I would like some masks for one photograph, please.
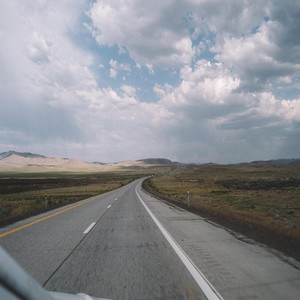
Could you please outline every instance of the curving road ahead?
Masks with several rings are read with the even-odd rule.
[[[1,230],[0,235],[0,244],[16,259],[19,264],[48,290],[75,293],[83,292],[94,296],[117,299],[298,299],[300,292],[300,279],[299,264],[291,260],[286,261],[263,247],[236,237],[225,230],[210,223],[200,217],[156,199],[141,191],[141,179],[115,191],[78,202],[60,209],[16,223]]]

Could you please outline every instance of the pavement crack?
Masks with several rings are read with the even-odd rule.
[[[65,258],[59,265],[52,273],[48,279],[44,282],[42,286],[45,287],[48,283],[54,276],[63,265],[76,250],[87,236],[93,231],[91,229],[87,234],[83,235],[83,236],[78,243],[73,249]],[[93,227],[93,230],[99,222],[106,214],[109,210],[106,210],[103,215],[101,215],[99,219],[98,219]]]

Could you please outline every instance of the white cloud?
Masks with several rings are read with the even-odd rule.
[[[33,42],[27,47],[27,51],[29,58],[33,61],[37,63],[45,63],[49,62],[49,58],[51,45],[51,41],[47,41],[43,36],[40,36],[37,32],[33,32]]]
[[[124,93],[130,97],[136,97],[136,88],[133,86],[128,85],[124,85],[120,88],[124,91]]]
[[[145,65],[149,73],[149,74],[154,75],[155,74],[154,69],[152,64],[150,64],[146,63]]]
[[[0,3],[0,102],[0,146],[44,153],[51,152],[60,156],[79,156],[84,159],[109,161],[154,156],[164,156],[179,160],[205,162],[209,161],[228,162],[269,158],[299,156],[300,99],[282,96],[280,101],[273,92],[274,88],[293,87],[297,92],[299,72],[299,4],[294,1],[228,1],[226,6],[222,0],[144,1],[132,1],[110,0],[96,1],[90,8],[91,26],[80,23],[83,12],[89,9],[87,1],[36,1],[32,0],[16,5],[12,0]],[[92,31],[99,45],[119,47],[119,53],[109,57],[93,45],[89,49],[82,36],[74,38],[84,28]],[[145,102],[137,97],[138,87],[143,85],[157,95],[156,102]],[[180,78],[162,80],[162,69],[178,72]],[[106,67],[105,73],[107,82],[96,72]],[[115,78],[120,77],[124,80],[112,80],[108,77]]]
[[[97,155],[105,161],[119,160],[148,157],[153,155],[158,157],[162,154],[167,155],[167,151],[164,151],[165,146],[162,142],[160,134],[157,131],[160,126],[165,126],[172,114],[167,111],[164,107],[154,103],[147,103],[139,102],[135,96],[136,90],[134,86],[123,85],[122,88],[123,93],[118,93],[111,88],[103,89],[88,90],[80,92],[80,97],[84,103],[85,109],[78,112],[80,120],[89,120],[89,122],[85,122],[84,127],[91,137],[90,144],[90,156]],[[97,150],[92,148],[98,145]]]
[[[174,87],[172,85],[168,84],[162,85],[156,84],[153,89],[155,94],[161,99],[162,99],[167,95],[171,93],[174,89]]]
[[[239,85],[239,79],[235,78],[221,63],[211,63],[201,59],[193,68],[186,66],[181,69],[181,84],[172,92],[174,98],[169,102],[175,106],[183,104],[191,104],[191,100],[194,105],[201,106],[206,103],[222,104],[229,100],[232,93]]]
[[[131,72],[131,69],[129,64],[124,63],[120,63],[115,60],[111,59],[109,63],[110,63],[110,65],[113,69],[120,70],[124,71]]]
[[[51,7],[45,2],[29,1],[16,7],[12,2],[1,4],[1,19],[0,30],[1,34],[0,61],[2,67],[0,77],[0,85],[4,87],[0,90],[1,104],[2,108],[0,122],[2,127],[12,126],[16,130],[28,136],[28,140],[30,144],[30,138],[54,138],[54,136],[74,139],[78,129],[78,136],[81,136],[80,129],[77,125],[76,117],[72,112],[81,100],[73,95],[79,90],[94,87],[96,83],[88,67],[92,62],[92,57],[74,46],[67,34],[68,30],[76,25],[78,14],[83,7],[81,0],[70,8],[71,1],[63,3],[51,1]],[[67,17],[61,18],[67,10],[71,14]],[[59,123],[63,128],[58,128]]]
[[[284,153],[293,156],[297,155],[297,142],[299,135],[300,107],[300,101],[277,100],[271,93],[235,93],[240,81],[224,65],[217,63],[212,64],[204,61],[199,61],[194,68],[184,67],[181,72],[181,84],[175,88],[156,86],[156,92],[161,98],[160,104],[173,115],[172,126],[161,127],[161,131],[169,142],[171,152],[177,149],[178,160],[217,161],[221,162],[242,161],[262,159],[269,157],[279,157]]]
[[[112,78],[116,78],[118,74],[119,73],[115,70],[117,69],[111,68],[110,68],[109,72],[109,76]]]
[[[259,32],[245,37],[237,38],[224,38],[224,44],[220,50],[220,54],[216,58],[232,68],[241,78],[243,82],[241,88],[249,90],[263,90],[270,87],[267,85],[272,85],[275,80],[289,77],[289,81],[287,83],[291,83],[291,77],[300,71],[300,65],[288,60],[282,61],[277,59],[276,54],[278,51],[279,45],[275,44],[270,36],[272,32],[277,31],[277,25],[270,21],[260,27]],[[286,82],[282,81],[283,84]]]
[[[115,60],[111,59],[109,63],[111,67],[109,73],[110,77],[112,78],[116,78],[118,74],[118,71],[124,71],[128,73],[132,72],[131,71],[131,68],[129,64],[124,63],[120,63]]]
[[[300,25],[300,5],[293,0],[289,0],[284,3],[280,1],[256,1],[248,0],[242,1],[228,0],[225,5],[222,0],[206,1],[201,0],[165,1],[151,1],[151,3],[143,2],[137,0],[124,3],[120,0],[95,1],[90,13],[94,28],[94,35],[99,44],[111,46],[116,45],[120,48],[126,48],[136,63],[146,65],[151,73],[153,69],[148,66],[175,67],[191,64],[195,55],[204,55],[205,50],[209,49],[218,53],[217,59],[236,71],[242,81],[241,90],[262,90],[269,87],[279,78],[299,74],[299,63],[300,43],[297,32]]]
[[[192,44],[187,34],[187,30],[183,20],[185,12],[181,10],[181,4],[177,1],[159,1],[143,2],[136,0],[124,3],[122,0],[114,0],[112,1],[96,1],[91,9],[90,14],[94,28],[94,36],[99,44],[111,46],[116,45],[120,48],[126,48],[131,56],[137,63],[144,64],[150,64],[162,66],[176,66],[188,63],[191,61],[193,54]]]

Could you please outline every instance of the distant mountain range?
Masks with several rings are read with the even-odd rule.
[[[171,161],[171,160],[163,158],[151,158],[136,160],[130,160],[113,163],[108,163],[96,162],[90,163],[75,159],[48,157],[43,155],[30,153],[31,152],[23,152],[9,151],[7,152],[0,153],[0,172],[8,172],[12,171],[17,172],[99,172],[125,170],[123,169],[134,170],[140,170],[159,166],[163,167],[185,165],[198,165],[196,164],[185,164]],[[246,163],[234,164],[237,165],[251,165],[256,166],[275,165],[300,164],[300,159],[276,159],[278,160],[256,161]],[[215,165],[212,162],[211,165]]]
[[[28,152],[21,152],[11,151],[11,150],[7,152],[0,153],[0,160],[10,156],[13,155],[22,156],[20,157],[35,158],[46,158],[46,156],[41,155],[37,154],[33,154]]]
[[[153,164],[166,165],[175,164],[178,162],[172,162],[171,160],[162,158],[150,158],[146,159],[142,159],[137,161],[142,162],[148,164]]]
[[[175,163],[170,160],[162,158],[153,158],[138,160],[131,160],[114,163],[108,163],[96,162],[90,163],[75,159],[49,157],[28,152],[23,152],[10,151],[6,152],[0,153],[0,172],[8,172],[12,171],[19,172],[90,172],[113,171],[128,169],[133,170],[145,169],[157,166],[171,166],[178,163]]]
[[[261,161],[254,161],[251,163],[256,164],[263,164],[261,163],[268,164],[281,164],[283,165],[290,164],[298,162],[300,162],[300,159],[279,159],[275,160]]]

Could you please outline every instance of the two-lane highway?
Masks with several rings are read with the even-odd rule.
[[[46,214],[31,218],[0,230],[0,244],[35,278],[48,290],[72,293],[82,292],[96,296],[114,299],[223,299],[256,299],[298,299],[300,294],[300,280],[299,263],[286,258],[275,255],[266,248],[249,241],[244,241],[220,227],[214,225],[200,217],[157,199],[143,192],[141,188],[141,179],[124,187],[106,194],[91,198]]]
[[[168,299],[187,299],[193,297],[197,299],[205,299],[202,293],[190,274],[180,262],[139,200],[133,187],[124,191],[105,213],[89,233],[88,237],[83,240],[68,259],[47,283],[46,288],[50,290],[65,291],[73,293],[77,291],[83,291],[89,294],[116,299],[151,299],[155,298]]]
[[[151,218],[138,197],[135,188],[139,182],[135,182],[114,192],[97,197],[86,203],[20,230],[0,238],[1,245],[35,278],[49,290],[73,293],[83,292],[91,295],[116,299],[207,299],[188,270],[181,261]]]

